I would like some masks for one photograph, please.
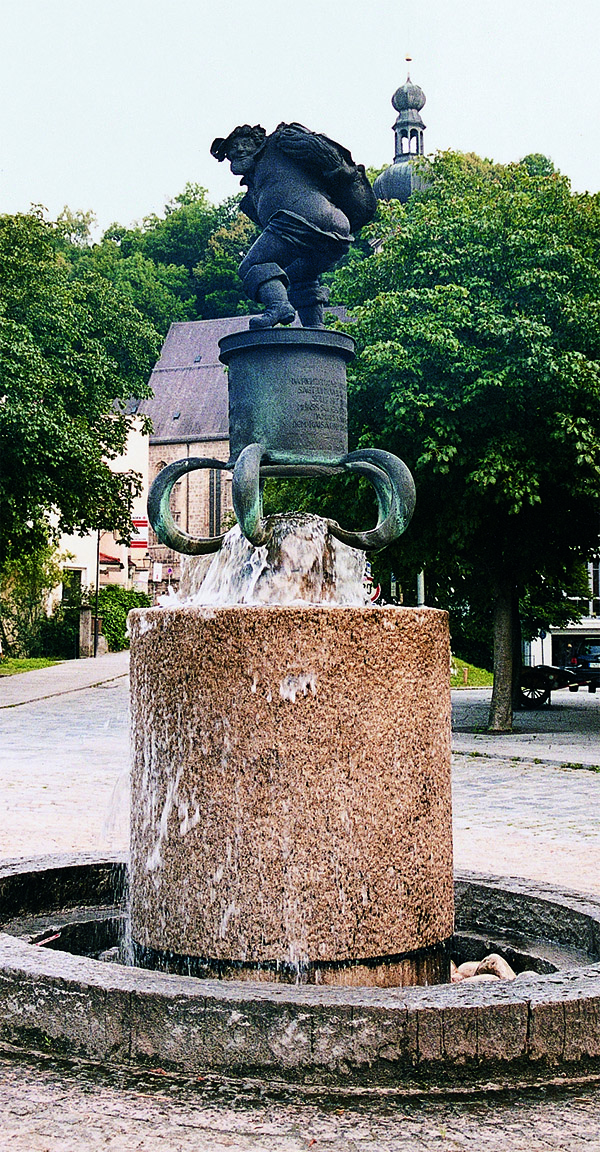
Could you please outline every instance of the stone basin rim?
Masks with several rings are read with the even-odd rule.
[[[530,988],[538,990],[543,986],[551,1000],[562,1000],[559,989],[568,982],[581,978],[599,983],[594,990],[600,997],[600,960],[555,973],[534,974],[517,980],[473,985],[464,983],[429,986],[380,988],[367,986],[353,987],[226,980],[199,978],[99,961],[54,949],[41,948],[0,931],[0,975],[6,964],[24,964],[24,971],[34,974],[71,978],[81,975],[91,986],[132,988],[157,992],[157,984],[170,994],[211,995],[229,1002],[237,999],[262,1001],[272,996],[276,1001],[293,1004],[370,1005],[398,1007],[405,1001],[408,1007],[448,1008],[452,1005],[525,1002]],[[455,884],[482,884],[491,888],[527,897],[533,895],[552,904],[561,902],[578,914],[592,915],[598,924],[598,942],[600,946],[600,899],[591,894],[520,878],[455,869]],[[92,853],[88,852],[5,859],[0,865],[0,880],[50,870],[112,865],[127,867],[128,855],[121,853]],[[494,928],[488,927],[487,934],[494,935]],[[28,956],[34,963],[27,965]]]
[[[386,989],[219,981],[130,968],[39,947],[2,932],[0,936],[0,1047],[86,1059],[109,1066],[162,1067],[176,1073],[198,1072],[278,1083],[300,1084],[324,1091],[367,1092],[377,1086],[401,1092],[468,1091],[484,1085],[502,1088],[540,1084],[592,1082],[600,1075],[600,961],[555,973],[520,977],[509,983]],[[590,930],[588,946],[600,955],[600,899],[524,880],[461,872],[456,879],[458,889],[485,891],[490,898],[560,907],[566,916],[583,917]],[[0,883],[57,868],[87,870],[125,865],[122,856],[87,854],[7,861],[0,868]],[[288,1035],[298,1026],[292,1046]]]
[[[375,604],[351,605],[325,603],[301,602],[286,604],[232,604],[224,605],[184,603],[145,607],[131,609],[129,615],[136,619],[142,618],[147,615],[158,618],[165,617],[169,614],[196,613],[205,615],[210,614],[267,613],[274,614],[306,613],[312,611],[323,614],[343,612],[347,617],[354,613],[373,619],[377,617],[404,620],[425,615],[443,617],[448,615],[445,610],[423,605],[422,606],[380,605]]]

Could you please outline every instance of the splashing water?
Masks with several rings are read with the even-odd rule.
[[[329,533],[326,520],[310,514],[293,513],[273,516],[266,522],[271,534],[267,545],[256,548],[246,540],[237,525],[227,534],[220,551],[212,557],[183,557],[179,592],[160,599],[161,605],[169,607],[231,606],[238,605],[268,606],[317,605],[367,607],[370,602],[363,583],[365,554],[338,541]]]

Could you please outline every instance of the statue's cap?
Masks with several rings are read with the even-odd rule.
[[[250,138],[254,140],[257,150],[260,148],[266,137],[266,130],[259,125],[251,126],[247,124],[236,127],[226,138],[217,137],[213,142],[210,149],[211,154],[221,163],[228,155],[229,148],[233,142],[241,137]]]

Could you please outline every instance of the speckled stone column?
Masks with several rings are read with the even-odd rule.
[[[131,658],[133,745],[132,814],[132,934],[139,956],[188,957],[188,971],[272,980],[300,970],[302,978],[331,983],[401,984],[447,980],[444,943],[453,931],[450,759],[449,643],[446,614],[430,608],[233,607],[138,610],[132,614]]]

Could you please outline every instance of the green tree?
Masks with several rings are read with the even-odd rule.
[[[20,556],[18,560],[6,561],[0,571],[0,637],[2,652],[13,657],[27,657],[40,654],[40,634],[45,620],[48,597],[61,581],[62,577],[61,561],[67,556],[61,556],[54,545],[48,541]]]
[[[196,310],[192,279],[187,269],[178,265],[157,263],[138,250],[125,257],[116,242],[108,239],[90,248],[78,265],[80,269],[84,266],[107,279],[120,292],[149,320],[160,334],[164,336],[172,322],[194,319]]]
[[[84,211],[73,211],[66,205],[55,221],[53,232],[56,247],[72,257],[74,251],[80,253],[88,249],[92,243],[92,228],[96,221],[95,215],[92,210]]]
[[[148,394],[146,381],[159,348],[158,334],[127,299],[103,277],[65,259],[54,229],[38,215],[0,216],[0,565],[19,558],[32,546],[41,546],[59,532],[86,531],[101,523],[129,537],[132,496],[139,490],[139,476],[113,472],[108,464],[123,451],[133,420],[131,400]]]
[[[257,228],[238,211],[240,196],[230,197],[219,206],[208,202],[206,190],[195,184],[187,184],[184,191],[166,204],[163,215],[152,214],[130,229],[114,223],[105,233],[101,242],[88,250],[87,257],[93,265],[129,295],[136,305],[163,333],[172,320],[199,319],[235,314],[246,311],[249,304],[237,274],[237,267],[258,233]],[[81,254],[77,246],[79,218],[71,220],[72,213],[62,224],[63,231],[69,224],[74,243],[72,255],[76,260]]]
[[[121,241],[121,247],[126,249],[129,244],[132,251],[140,250],[156,263],[173,264],[184,267],[191,273],[198,259],[198,255],[205,250],[211,235],[220,222],[219,209],[208,200],[206,189],[194,184],[187,184],[183,192],[167,203],[163,216],[153,214],[144,218],[142,227],[124,235]]]
[[[490,715],[491,731],[511,729],[513,653],[520,597],[535,606],[537,589],[544,587],[557,594],[580,594],[581,560],[598,549],[600,499],[600,198],[572,194],[567,180],[537,157],[503,167],[470,155],[443,154],[429,166],[427,191],[415,194],[404,208],[397,204],[383,208],[372,232],[380,250],[372,257],[339,270],[337,294],[357,312],[352,329],[360,353],[350,375],[351,438],[354,444],[384,447],[403,457],[415,475],[418,497],[416,516],[404,539],[390,551],[389,562],[400,574],[427,568],[428,578],[440,587],[462,587],[461,599],[480,614],[488,605],[494,640],[494,690]]]
[[[194,277],[198,310],[202,318],[208,318],[243,314],[256,307],[248,299],[237,271],[239,264],[260,232],[259,228],[236,208],[240,197],[224,202],[221,208],[222,221],[208,239],[205,250],[194,269]]]

